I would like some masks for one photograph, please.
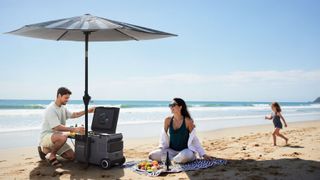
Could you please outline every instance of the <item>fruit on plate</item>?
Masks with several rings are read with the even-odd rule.
[[[158,166],[159,165],[158,161],[152,161],[152,165],[154,166]]]
[[[137,165],[138,169],[147,171],[149,173],[157,171],[160,167],[158,161],[151,161],[153,162],[147,161],[143,161],[141,162]]]

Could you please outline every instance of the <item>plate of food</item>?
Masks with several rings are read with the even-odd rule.
[[[158,161],[144,160],[145,161],[141,161],[138,163],[137,164],[135,168],[137,171],[145,173],[155,173],[159,172],[160,173],[163,169],[162,165]]]

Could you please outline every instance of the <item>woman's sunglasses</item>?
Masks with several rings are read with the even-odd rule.
[[[179,104],[176,103],[172,103],[168,105],[171,109],[172,108],[176,106],[177,105]]]

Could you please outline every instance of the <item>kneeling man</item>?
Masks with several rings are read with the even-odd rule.
[[[53,102],[45,109],[44,116],[40,138],[40,145],[38,148],[40,158],[44,160],[47,153],[50,153],[47,158],[52,166],[58,167],[62,166],[60,162],[56,159],[56,153],[66,159],[72,160],[75,158],[75,154],[71,147],[66,143],[68,136],[70,132],[80,133],[84,133],[84,127],[66,127],[66,120],[72,118],[77,118],[82,116],[86,113],[84,111],[76,112],[71,112],[63,105],[67,104],[71,94],[72,94],[70,90],[64,87],[62,87],[57,90],[57,95],[55,101]],[[90,113],[94,112],[94,107],[88,109],[89,114]]]

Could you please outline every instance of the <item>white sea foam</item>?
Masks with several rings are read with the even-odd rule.
[[[192,112],[202,112],[206,111],[210,112],[229,111],[249,111],[247,112],[254,111],[271,111],[270,106],[271,105],[265,104],[253,104],[253,106],[227,106],[207,107],[195,106],[188,108]],[[44,113],[44,109],[0,109],[0,117],[11,116],[40,116]],[[167,107],[143,107],[139,108],[136,107],[132,108],[121,108],[120,112],[123,113],[158,113],[156,112],[165,113],[170,112],[169,108]],[[283,106],[282,107],[283,110],[292,111],[296,111],[310,109],[320,110],[320,104],[309,104],[311,105]],[[71,111],[79,111],[84,109],[84,105],[80,104],[71,104],[66,107]],[[98,106],[115,107],[121,107],[121,105],[115,105],[103,104],[105,105],[100,105]]]

